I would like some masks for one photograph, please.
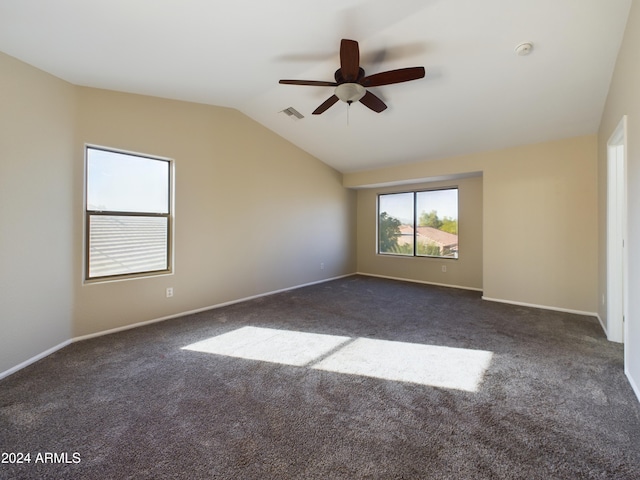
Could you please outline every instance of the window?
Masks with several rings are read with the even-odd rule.
[[[170,160],[114,151],[96,147],[86,147],[85,249],[85,280],[107,279],[133,275],[167,273],[171,272],[171,224],[172,184]]]
[[[453,188],[436,190],[383,194],[378,195],[378,254],[430,257],[451,258],[458,258],[458,188]]]

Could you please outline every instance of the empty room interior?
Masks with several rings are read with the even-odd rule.
[[[314,3],[278,0],[268,2],[0,0],[0,478],[640,478],[640,241],[640,2],[636,0],[451,0],[355,0]]]

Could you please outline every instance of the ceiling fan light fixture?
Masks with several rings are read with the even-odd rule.
[[[371,91],[367,91],[366,88],[395,84],[419,79],[425,76],[425,67],[414,67],[391,70],[365,76],[365,70],[358,64],[360,59],[358,42],[347,39],[342,39],[340,47],[340,68],[334,72],[335,82],[312,80],[289,80],[283,79],[278,82],[282,84],[331,87],[335,88],[334,93],[311,113],[315,115],[321,114],[339,101],[349,104],[359,102],[371,110],[377,113],[384,111],[387,107],[385,103]]]
[[[359,101],[366,93],[366,89],[362,85],[355,83],[342,83],[335,88],[335,95],[342,101],[346,103],[351,103]]]

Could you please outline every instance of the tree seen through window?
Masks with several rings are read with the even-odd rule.
[[[458,258],[458,188],[453,188],[446,189],[388,194],[381,194],[378,198],[378,253],[383,254],[411,256],[426,256],[448,258]]]

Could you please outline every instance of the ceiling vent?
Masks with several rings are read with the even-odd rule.
[[[290,117],[295,117],[295,119],[301,119],[305,117],[302,114],[292,107],[289,107],[281,111]]]

